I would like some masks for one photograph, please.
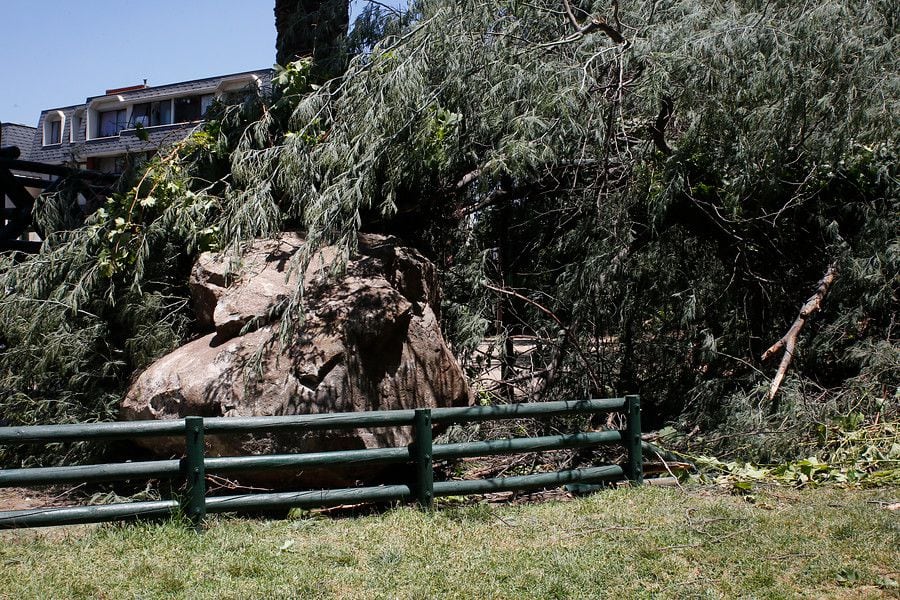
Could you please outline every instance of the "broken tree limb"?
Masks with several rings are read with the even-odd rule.
[[[765,361],[778,351],[784,348],[784,354],[775,376],[772,381],[765,401],[771,401],[776,394],[784,378],[793,358],[799,334],[809,317],[820,310],[821,304],[828,292],[837,274],[836,266],[831,263],[822,279],[818,282],[816,291],[803,305],[798,316],[786,334],[762,354],[761,360]]]

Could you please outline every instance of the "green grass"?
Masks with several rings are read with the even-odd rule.
[[[885,508],[885,502],[897,500],[897,488],[860,491],[821,489],[800,492],[779,487],[756,494],[755,503],[706,488],[670,489],[648,488],[611,490],[578,501],[512,506],[481,505],[441,509],[431,514],[404,507],[374,516],[335,519],[318,517],[279,521],[221,518],[211,520],[208,530],[200,535],[178,523],[96,526],[0,532],[0,598],[43,598],[631,598],[866,598],[897,597],[900,566],[900,515]]]

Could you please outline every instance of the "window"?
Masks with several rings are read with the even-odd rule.
[[[126,128],[126,109],[120,109],[102,112],[100,114],[98,137],[108,137],[118,135],[120,131]]]
[[[132,109],[131,121],[130,126],[135,129],[139,125],[143,127],[149,127],[151,123],[151,113],[152,111],[150,103],[135,104]]]
[[[50,122],[49,137],[48,144],[57,144],[61,143],[61,126],[62,124],[60,120],[54,120]]]
[[[165,101],[153,102],[150,104],[151,110],[151,126],[167,125],[172,123],[172,104],[171,100],[163,100]]]
[[[42,140],[44,146],[58,144],[62,144],[62,134],[64,129],[65,119],[65,115],[60,111],[51,111],[45,116],[43,125]]]
[[[113,106],[118,107],[112,110],[110,103],[104,105],[109,109],[90,113],[90,132],[89,139],[118,136],[122,130],[140,127],[155,127],[200,121],[215,99],[215,94],[200,95],[153,101],[135,103],[128,108],[119,108],[126,105],[121,101]],[[76,115],[76,119],[82,118]]]
[[[106,173],[112,173],[117,174],[123,172],[126,166],[126,159],[124,155],[119,156],[103,157],[97,157],[93,159],[93,169]]]
[[[201,96],[191,96],[193,97],[176,98],[174,101],[174,121],[177,123],[199,121],[201,117]]]
[[[201,117],[205,117],[205,116],[215,97],[214,94],[207,94],[200,97],[201,109]]]

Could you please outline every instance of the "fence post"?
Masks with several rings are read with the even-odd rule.
[[[205,495],[206,491],[205,482],[205,455],[204,428],[203,417],[189,416],[185,418],[186,455],[183,464],[183,470],[186,480],[186,491],[182,506],[183,513],[195,526],[199,530],[206,513]]]
[[[412,448],[416,467],[415,480],[415,495],[420,507],[430,510],[433,508],[433,444],[431,420],[431,409],[415,409],[413,433],[414,441]]]
[[[626,476],[634,484],[639,485],[643,483],[643,462],[641,438],[641,420],[640,399],[639,395],[626,395],[626,419],[625,444],[627,452],[627,461]]]

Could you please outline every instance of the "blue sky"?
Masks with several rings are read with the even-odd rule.
[[[0,62],[0,121],[36,125],[41,110],[83,103],[86,97],[103,94],[106,89],[139,84],[146,78],[151,86],[211,76],[271,67],[275,56],[274,0],[155,0],[151,3],[126,0],[0,0],[0,48],[3,58]],[[358,11],[360,2],[356,1],[353,12]]]

